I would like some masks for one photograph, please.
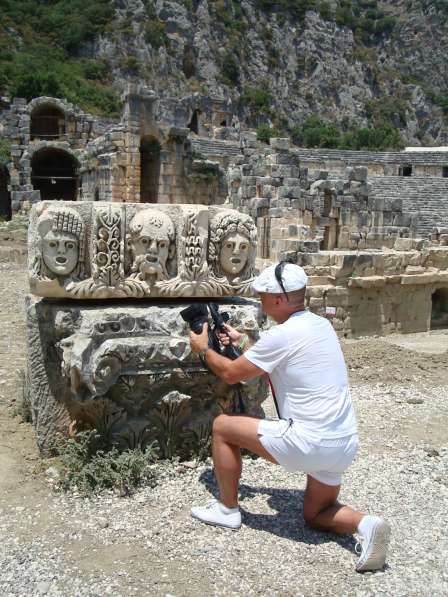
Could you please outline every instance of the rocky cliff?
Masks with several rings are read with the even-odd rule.
[[[184,96],[194,92],[230,100],[244,125],[255,127],[263,123],[286,132],[314,115],[346,132],[364,127],[392,127],[399,132],[406,144],[439,145],[448,143],[448,2],[444,0],[359,0],[332,0],[327,2],[314,0],[177,0],[117,0],[108,4],[112,10],[103,17],[104,25],[74,47],[65,48],[70,60],[101,67],[96,74],[96,86],[111,84],[120,90],[127,81],[139,81],[154,89],[160,96]],[[28,41],[21,26],[10,22],[3,35],[14,36],[16,51],[21,52]],[[88,97],[90,104],[95,104],[95,98]],[[0,57],[0,87],[2,82]]]

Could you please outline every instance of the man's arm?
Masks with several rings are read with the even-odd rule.
[[[205,350],[204,358],[207,365],[215,374],[228,384],[232,385],[242,381],[251,379],[266,374],[263,370],[253,364],[247,359],[243,355],[234,360],[219,354],[212,349],[208,347],[208,324],[204,323],[202,334],[196,334],[190,331],[190,344],[192,351],[198,353]]]

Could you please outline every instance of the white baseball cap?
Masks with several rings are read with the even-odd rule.
[[[292,292],[304,288],[307,284],[308,278],[303,268],[297,265],[290,263],[286,263],[283,268],[281,279],[286,292]],[[275,271],[276,265],[271,265],[262,271],[255,279],[252,284],[252,289],[256,292],[260,293],[261,292],[279,294],[283,293],[283,291],[275,276]]]

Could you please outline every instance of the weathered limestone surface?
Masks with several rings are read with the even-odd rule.
[[[51,450],[58,433],[67,434],[71,430],[93,427],[113,446],[136,448],[156,442],[161,457],[181,456],[188,457],[207,447],[213,419],[219,413],[233,409],[237,403],[235,389],[218,380],[190,350],[187,327],[179,312],[191,302],[184,298],[232,296],[225,306],[235,324],[256,339],[261,321],[257,303],[236,297],[249,293],[253,277],[256,246],[256,228],[250,216],[219,206],[47,201],[37,204],[31,211],[28,243],[31,291],[43,299],[28,297],[29,379],[29,400],[41,450],[45,453]],[[267,395],[267,384],[260,379],[239,387],[244,398],[248,414],[261,414],[260,406]],[[118,305],[104,299],[121,299]],[[183,302],[173,303],[172,298],[183,298]],[[125,299],[141,299],[133,303]],[[83,299],[97,299],[94,303]]]
[[[45,453],[50,451],[58,433],[66,434],[71,430],[94,427],[112,444],[124,448],[144,447],[155,441],[162,457],[177,455],[188,457],[205,448],[210,435],[212,420],[218,414],[238,407],[234,388],[217,379],[190,350],[187,325],[180,316],[180,310],[190,304],[168,301],[162,304],[146,301],[109,305],[70,301],[39,299],[29,296],[27,302],[29,357],[28,384],[30,405],[41,451]],[[257,338],[261,321],[257,302],[247,299],[228,299],[219,306],[230,314],[230,322],[253,338]],[[267,384],[262,378],[240,385],[247,414],[261,415],[261,404],[267,395]]]
[[[29,231],[29,266],[31,291],[39,296],[84,299],[163,297],[206,297],[249,294],[253,277],[256,246],[256,229],[251,217],[226,208],[191,205],[171,205],[121,204],[84,202],[42,202],[32,208]]]
[[[432,323],[444,320],[448,311],[448,264],[448,247],[430,246],[427,241],[408,239],[397,239],[397,249],[402,248],[406,250],[362,251],[324,251],[314,254],[299,254],[297,261],[306,271],[309,277],[307,304],[312,311],[324,316],[331,312],[333,326],[338,333],[347,337],[398,332],[416,332],[429,330]],[[434,295],[441,297],[434,301]]]
[[[328,171],[324,170],[311,173],[304,167],[296,150],[290,148],[289,139],[271,138],[269,147],[260,148],[254,134],[247,133],[244,138],[243,155],[235,159],[233,167],[228,170],[228,185],[232,206],[251,215],[257,223],[259,239],[257,264],[261,269],[264,260],[275,261],[301,252],[314,253],[322,249],[373,249],[392,248],[397,238],[412,236],[416,226],[416,219],[410,211],[403,210],[401,199],[388,200],[372,198],[366,166],[347,167],[341,175],[330,177]]]

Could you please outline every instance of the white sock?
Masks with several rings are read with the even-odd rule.
[[[367,536],[373,527],[378,521],[379,517],[370,515],[365,515],[361,520],[357,528],[358,533],[365,538]]]
[[[239,511],[239,507],[229,508],[220,502],[219,503],[220,507],[223,513],[226,514],[230,514],[235,513]]]

